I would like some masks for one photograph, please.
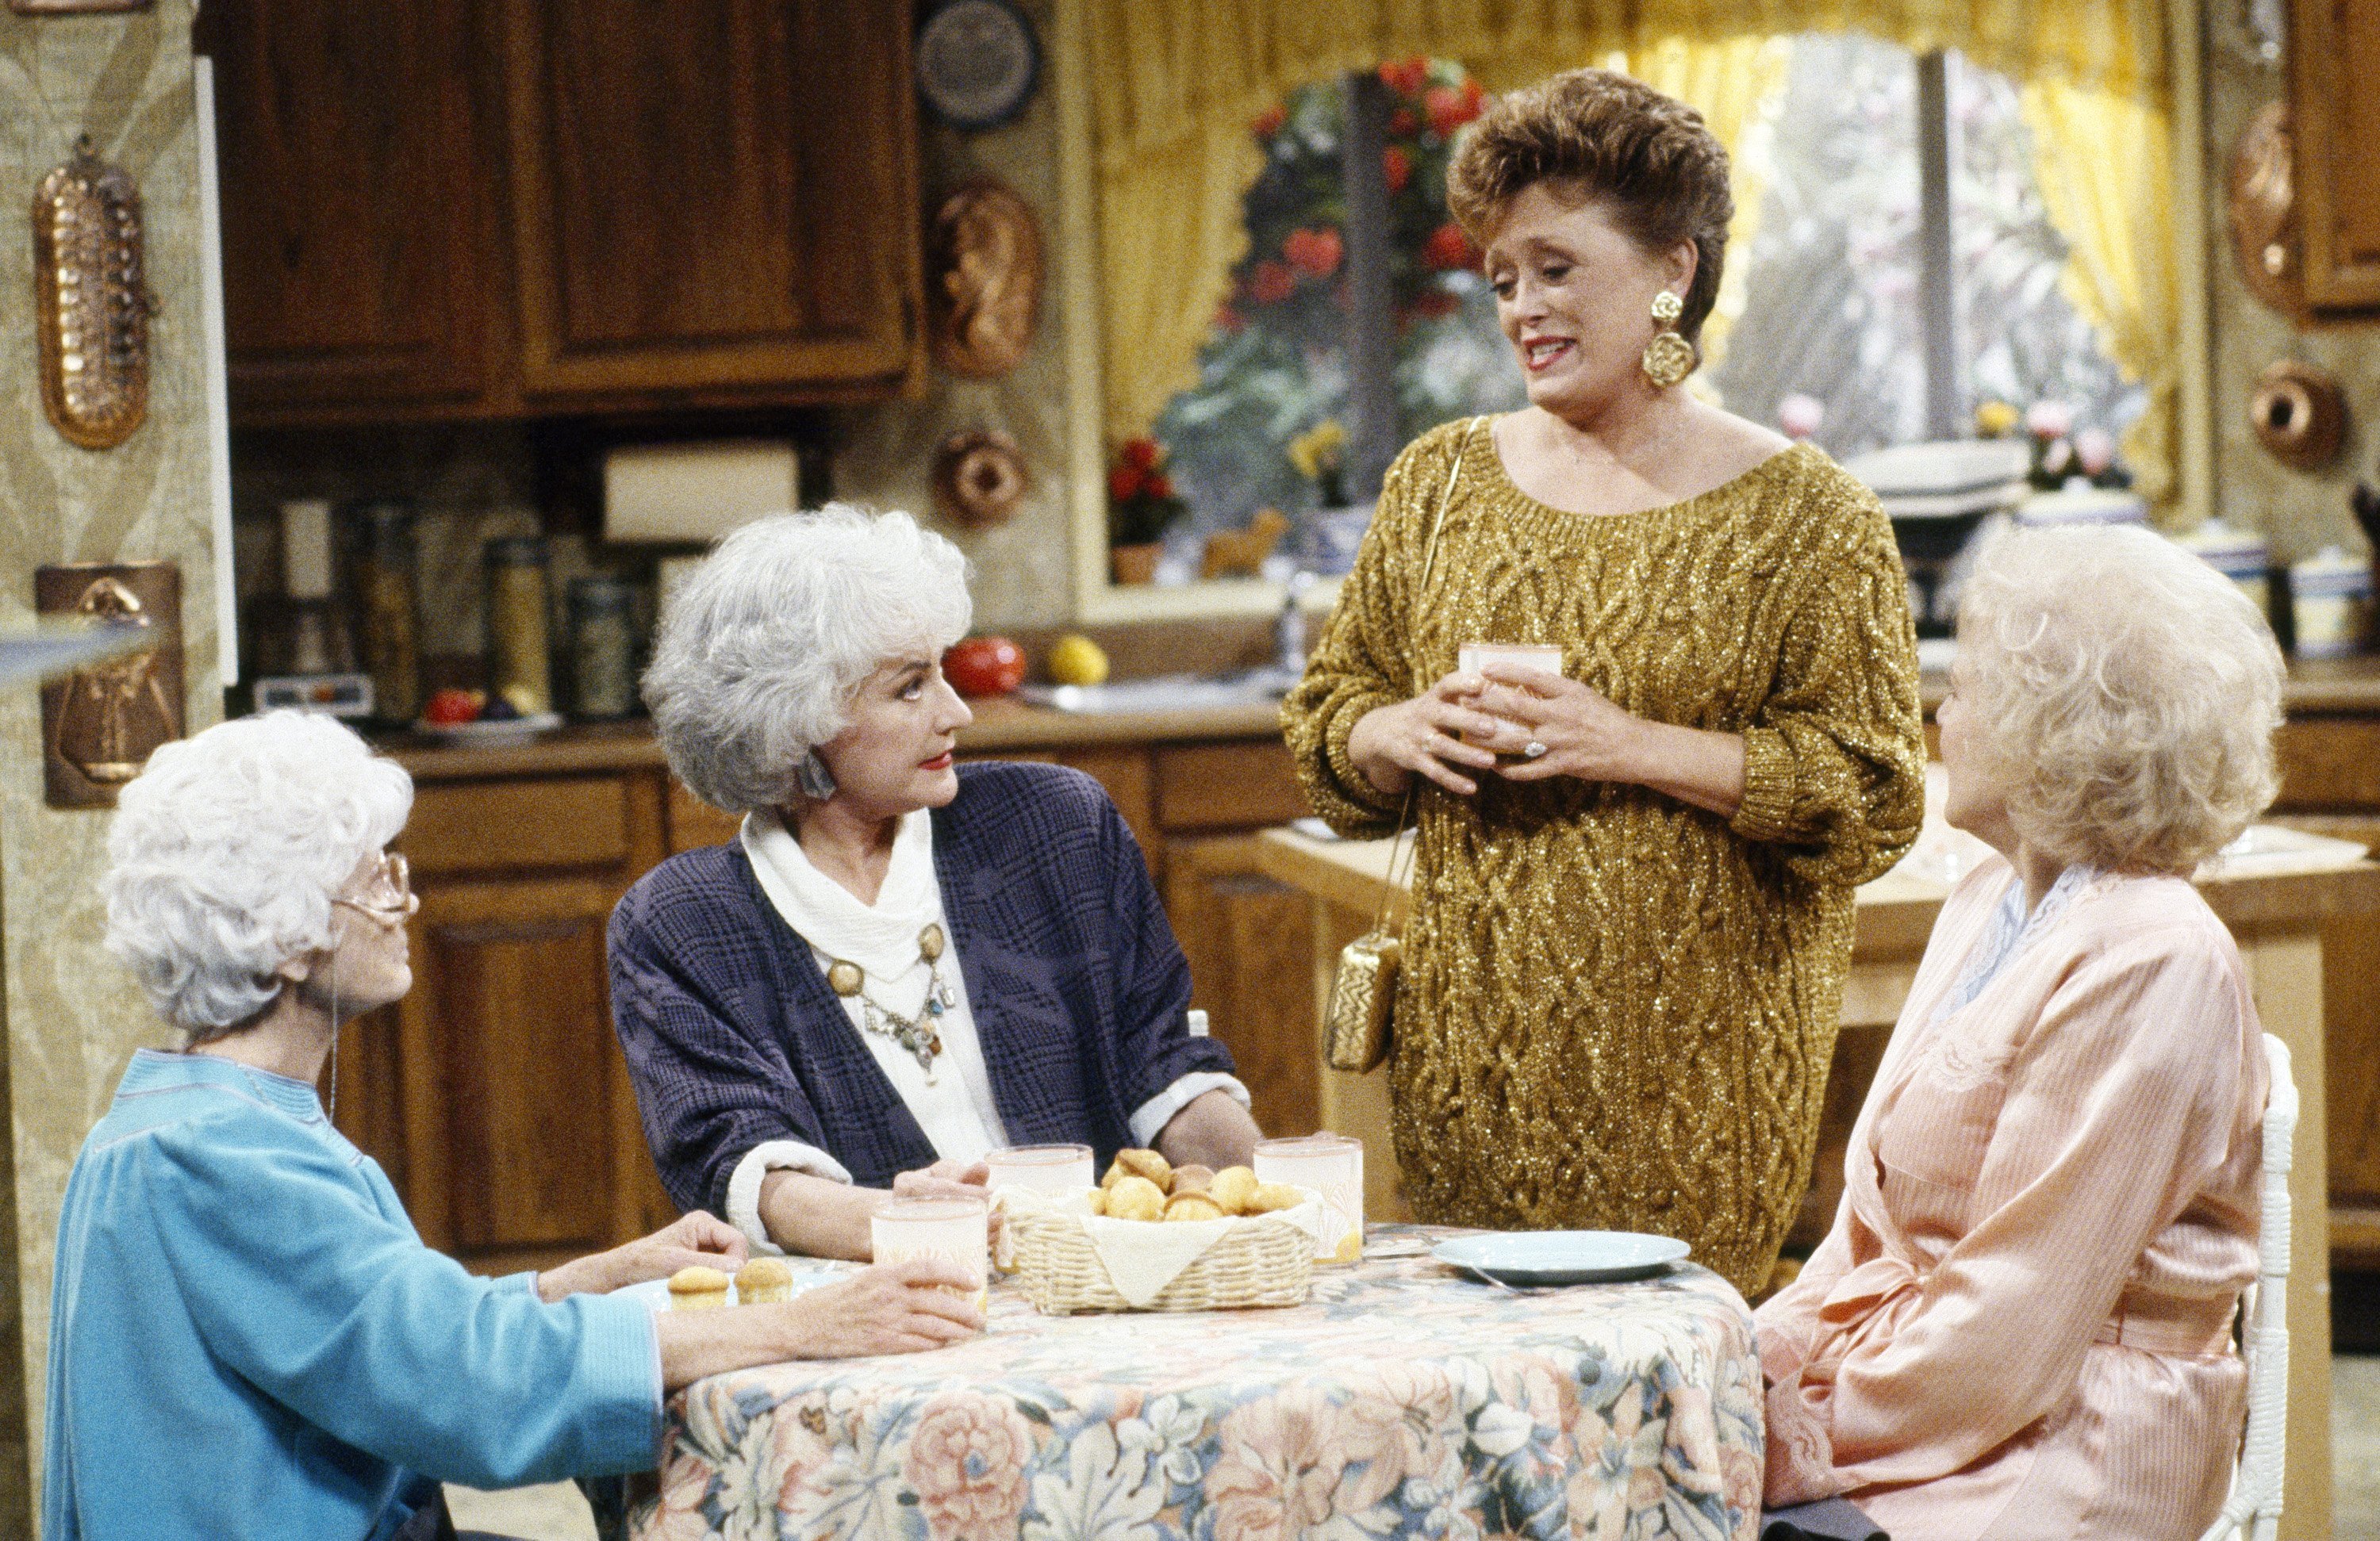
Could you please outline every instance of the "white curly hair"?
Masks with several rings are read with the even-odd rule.
[[[2020,529],[1999,538],[1983,554],[1963,593],[1959,625],[1958,692],[1982,729],[1986,750],[2005,771],[2010,820],[2023,840],[2052,857],[2111,869],[2185,874],[2232,839],[2270,804],[2277,790],[2273,738],[2282,718],[2283,659],[2266,622],[2240,588],[2200,559],[2143,528]]]
[[[878,515],[838,502],[816,511],[767,516],[729,534],[673,597],[662,615],[642,690],[672,770],[698,796],[730,814],[788,806],[795,800],[798,770],[808,751],[841,732],[853,692],[877,669],[910,647],[940,653],[966,634],[973,613],[965,557],[953,543],[897,510]]]
[[[360,863],[382,850],[403,828],[413,800],[411,779],[400,766],[373,753],[354,732],[326,716],[283,711],[226,722],[154,751],[141,773],[123,787],[108,834],[109,867],[101,882],[106,911],[105,948],[133,972],[161,1014],[180,1027],[189,1047],[223,1036],[264,1012],[280,991],[279,965],[333,944],[332,900]]]

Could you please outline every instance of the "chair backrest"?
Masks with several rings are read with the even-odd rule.
[[[2243,1352],[2249,1381],[2248,1413],[2240,1453],[2228,1499],[2201,1541],[2217,1541],[2245,1533],[2255,1541],[2271,1541],[2283,1505],[2289,1346],[2286,1316],[2287,1280],[2290,1269],[2291,1201],[2289,1185],[2300,1103],[2287,1045],[2268,1033],[2262,1038],[2270,1074],[2270,1088],[2264,1119],[2258,1279],[2243,1302]]]

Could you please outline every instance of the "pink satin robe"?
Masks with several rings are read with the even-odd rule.
[[[2227,929],[2185,880],[2095,876],[1964,1006],[1934,1022],[2015,875],[1997,858],[1962,881],[1947,903],[1849,1145],[1846,1193],[1831,1231],[1798,1279],[1755,1314],[1768,1401],[1767,1501],[1773,1506],[1842,1493],[1900,1541],[2071,1537],[2196,1538],[2221,1506],[2244,1416],[2245,1371],[2228,1339],[2233,1308],[2255,1273],[2261,1122],[2269,1080],[2243,966]]]

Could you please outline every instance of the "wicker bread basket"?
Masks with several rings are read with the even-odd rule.
[[[1014,1239],[1017,1280],[1044,1316],[1145,1310],[1183,1311],[1297,1305],[1308,1298],[1314,1250],[1313,1237],[1278,1213],[1229,1220],[1230,1232],[1175,1276],[1146,1306],[1135,1307],[1117,1290],[1079,1214],[1028,1211],[1009,1213],[1004,1221]]]

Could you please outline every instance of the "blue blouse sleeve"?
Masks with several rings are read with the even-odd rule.
[[[655,1332],[648,1306],[634,1298],[577,1295],[550,1305],[537,1298],[527,1276],[488,1281],[422,1244],[408,1226],[382,1213],[337,1151],[309,1136],[223,1138],[223,1121],[202,1120],[162,1131],[151,1146],[158,1170],[143,1188],[168,1268],[213,1353],[262,1392],[346,1443],[436,1479],[489,1487],[649,1469],[656,1459],[662,1392]]]

